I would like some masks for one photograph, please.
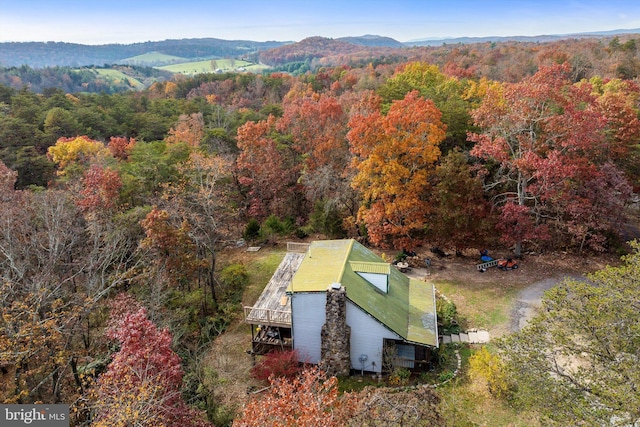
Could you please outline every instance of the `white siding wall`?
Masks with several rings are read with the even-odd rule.
[[[347,303],[347,323],[351,328],[351,368],[357,370],[363,369],[359,359],[362,354],[367,354],[367,360],[364,367],[365,371],[381,372],[382,368],[382,360],[383,342],[385,338],[392,339],[401,339],[398,335],[380,324],[379,322],[349,301]],[[375,365],[371,364],[375,361]]]
[[[325,316],[326,292],[320,292],[318,293],[297,293],[293,294],[291,299],[292,309],[292,331],[294,347],[300,354],[300,361],[315,364],[319,363],[321,356],[321,331],[322,327],[325,322]]]

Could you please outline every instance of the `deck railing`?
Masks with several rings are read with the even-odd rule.
[[[310,245],[311,244],[305,243],[291,242],[287,242],[287,252],[302,253],[306,253]]]
[[[267,309],[263,309],[254,307],[249,307],[245,306],[244,309],[245,323],[269,325],[287,327],[291,327],[291,312],[287,311]]]

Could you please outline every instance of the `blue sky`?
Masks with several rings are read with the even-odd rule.
[[[373,34],[391,37],[402,42],[417,39],[441,37],[561,34],[607,30],[640,28],[640,1],[636,0],[496,0],[396,0],[390,1],[368,0],[332,0],[316,1],[294,0],[153,0],[0,0],[0,41],[61,41],[88,44],[129,43],[170,39],[212,37],[231,40],[280,41],[298,41],[311,36],[337,37]]]

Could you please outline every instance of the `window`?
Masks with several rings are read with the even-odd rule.
[[[353,261],[349,263],[354,272],[355,272],[378,290],[386,294],[388,292],[390,269],[390,265],[386,263],[374,262],[359,262]]]

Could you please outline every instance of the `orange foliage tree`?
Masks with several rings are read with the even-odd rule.
[[[440,155],[439,144],[445,137],[445,126],[440,120],[441,114],[432,101],[422,98],[417,91],[412,91],[402,100],[393,102],[387,115],[383,115],[379,110],[367,115],[355,114],[349,122],[350,130],[347,136],[354,154],[354,164],[358,171],[351,185],[362,192],[364,200],[359,212],[359,218],[366,226],[371,242],[382,247],[410,247],[420,239],[431,208],[429,178],[434,171],[435,163]]]
[[[174,143],[181,142],[186,143],[189,147],[198,148],[204,136],[204,122],[202,113],[196,113],[188,115],[181,115],[176,126],[169,131],[169,135],[166,139],[168,143]]]
[[[119,137],[111,137],[107,147],[113,156],[114,158],[125,161],[127,160],[131,151],[135,145],[137,141],[133,138]]]
[[[154,207],[141,222],[146,237],[140,243],[141,248],[151,250],[154,255],[155,265],[159,273],[163,274],[173,286],[187,286],[195,277],[199,268],[202,267],[202,261],[197,258],[196,245],[189,236],[190,226],[187,221],[182,221],[179,227],[172,225],[170,215],[167,211]]]

